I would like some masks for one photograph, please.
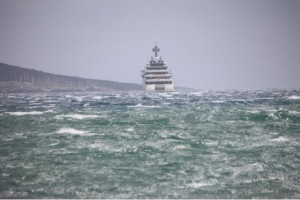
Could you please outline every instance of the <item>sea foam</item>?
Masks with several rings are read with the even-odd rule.
[[[41,111],[36,111],[22,112],[6,112],[6,113],[14,116],[18,116],[31,115],[41,115],[45,113],[53,112],[52,110],[48,110],[43,112]]]
[[[198,183],[193,183],[187,184],[188,187],[195,188],[195,189],[204,187],[209,186],[213,185],[212,184],[206,183],[196,182]]]
[[[280,137],[272,139],[269,141],[278,142],[285,142],[289,140],[287,139],[282,136],[280,136]]]
[[[138,105],[130,106],[126,106],[129,108],[158,108],[162,106],[148,105],[136,104]]]
[[[93,118],[97,118],[99,116],[95,115],[90,115],[74,114],[70,114],[68,115],[61,115],[54,117],[57,119],[67,118],[76,119],[80,120],[89,118],[89,119]]]
[[[60,130],[55,133],[64,134],[79,135],[83,135],[87,136],[94,135],[93,133],[89,133],[88,131],[77,130],[72,128],[61,128]]]
[[[297,100],[299,100],[300,98],[300,96],[296,96],[295,95],[288,97],[288,99]]]

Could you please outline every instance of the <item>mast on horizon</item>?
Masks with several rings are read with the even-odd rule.
[[[153,50],[154,53],[155,51],[155,57],[158,57],[158,53],[160,50],[155,43],[155,48],[151,49]]]

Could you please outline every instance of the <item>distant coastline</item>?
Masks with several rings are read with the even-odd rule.
[[[74,91],[78,92],[89,91],[130,91],[134,90],[141,91],[143,86],[139,84],[129,83],[123,83],[114,81],[90,79],[78,77],[61,75],[44,72],[32,69],[25,68],[2,63],[0,63],[0,92],[3,93],[36,92],[69,92]]]

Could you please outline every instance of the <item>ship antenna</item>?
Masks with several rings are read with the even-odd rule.
[[[154,53],[155,51],[155,57],[158,57],[158,53],[160,50],[157,46],[155,41],[155,48],[151,49],[153,50]]]

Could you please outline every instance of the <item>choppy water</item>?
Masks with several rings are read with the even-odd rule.
[[[177,92],[165,94],[127,93],[19,94],[0,95],[0,198],[7,198],[300,198],[300,90],[245,90],[243,91],[229,91]]]

